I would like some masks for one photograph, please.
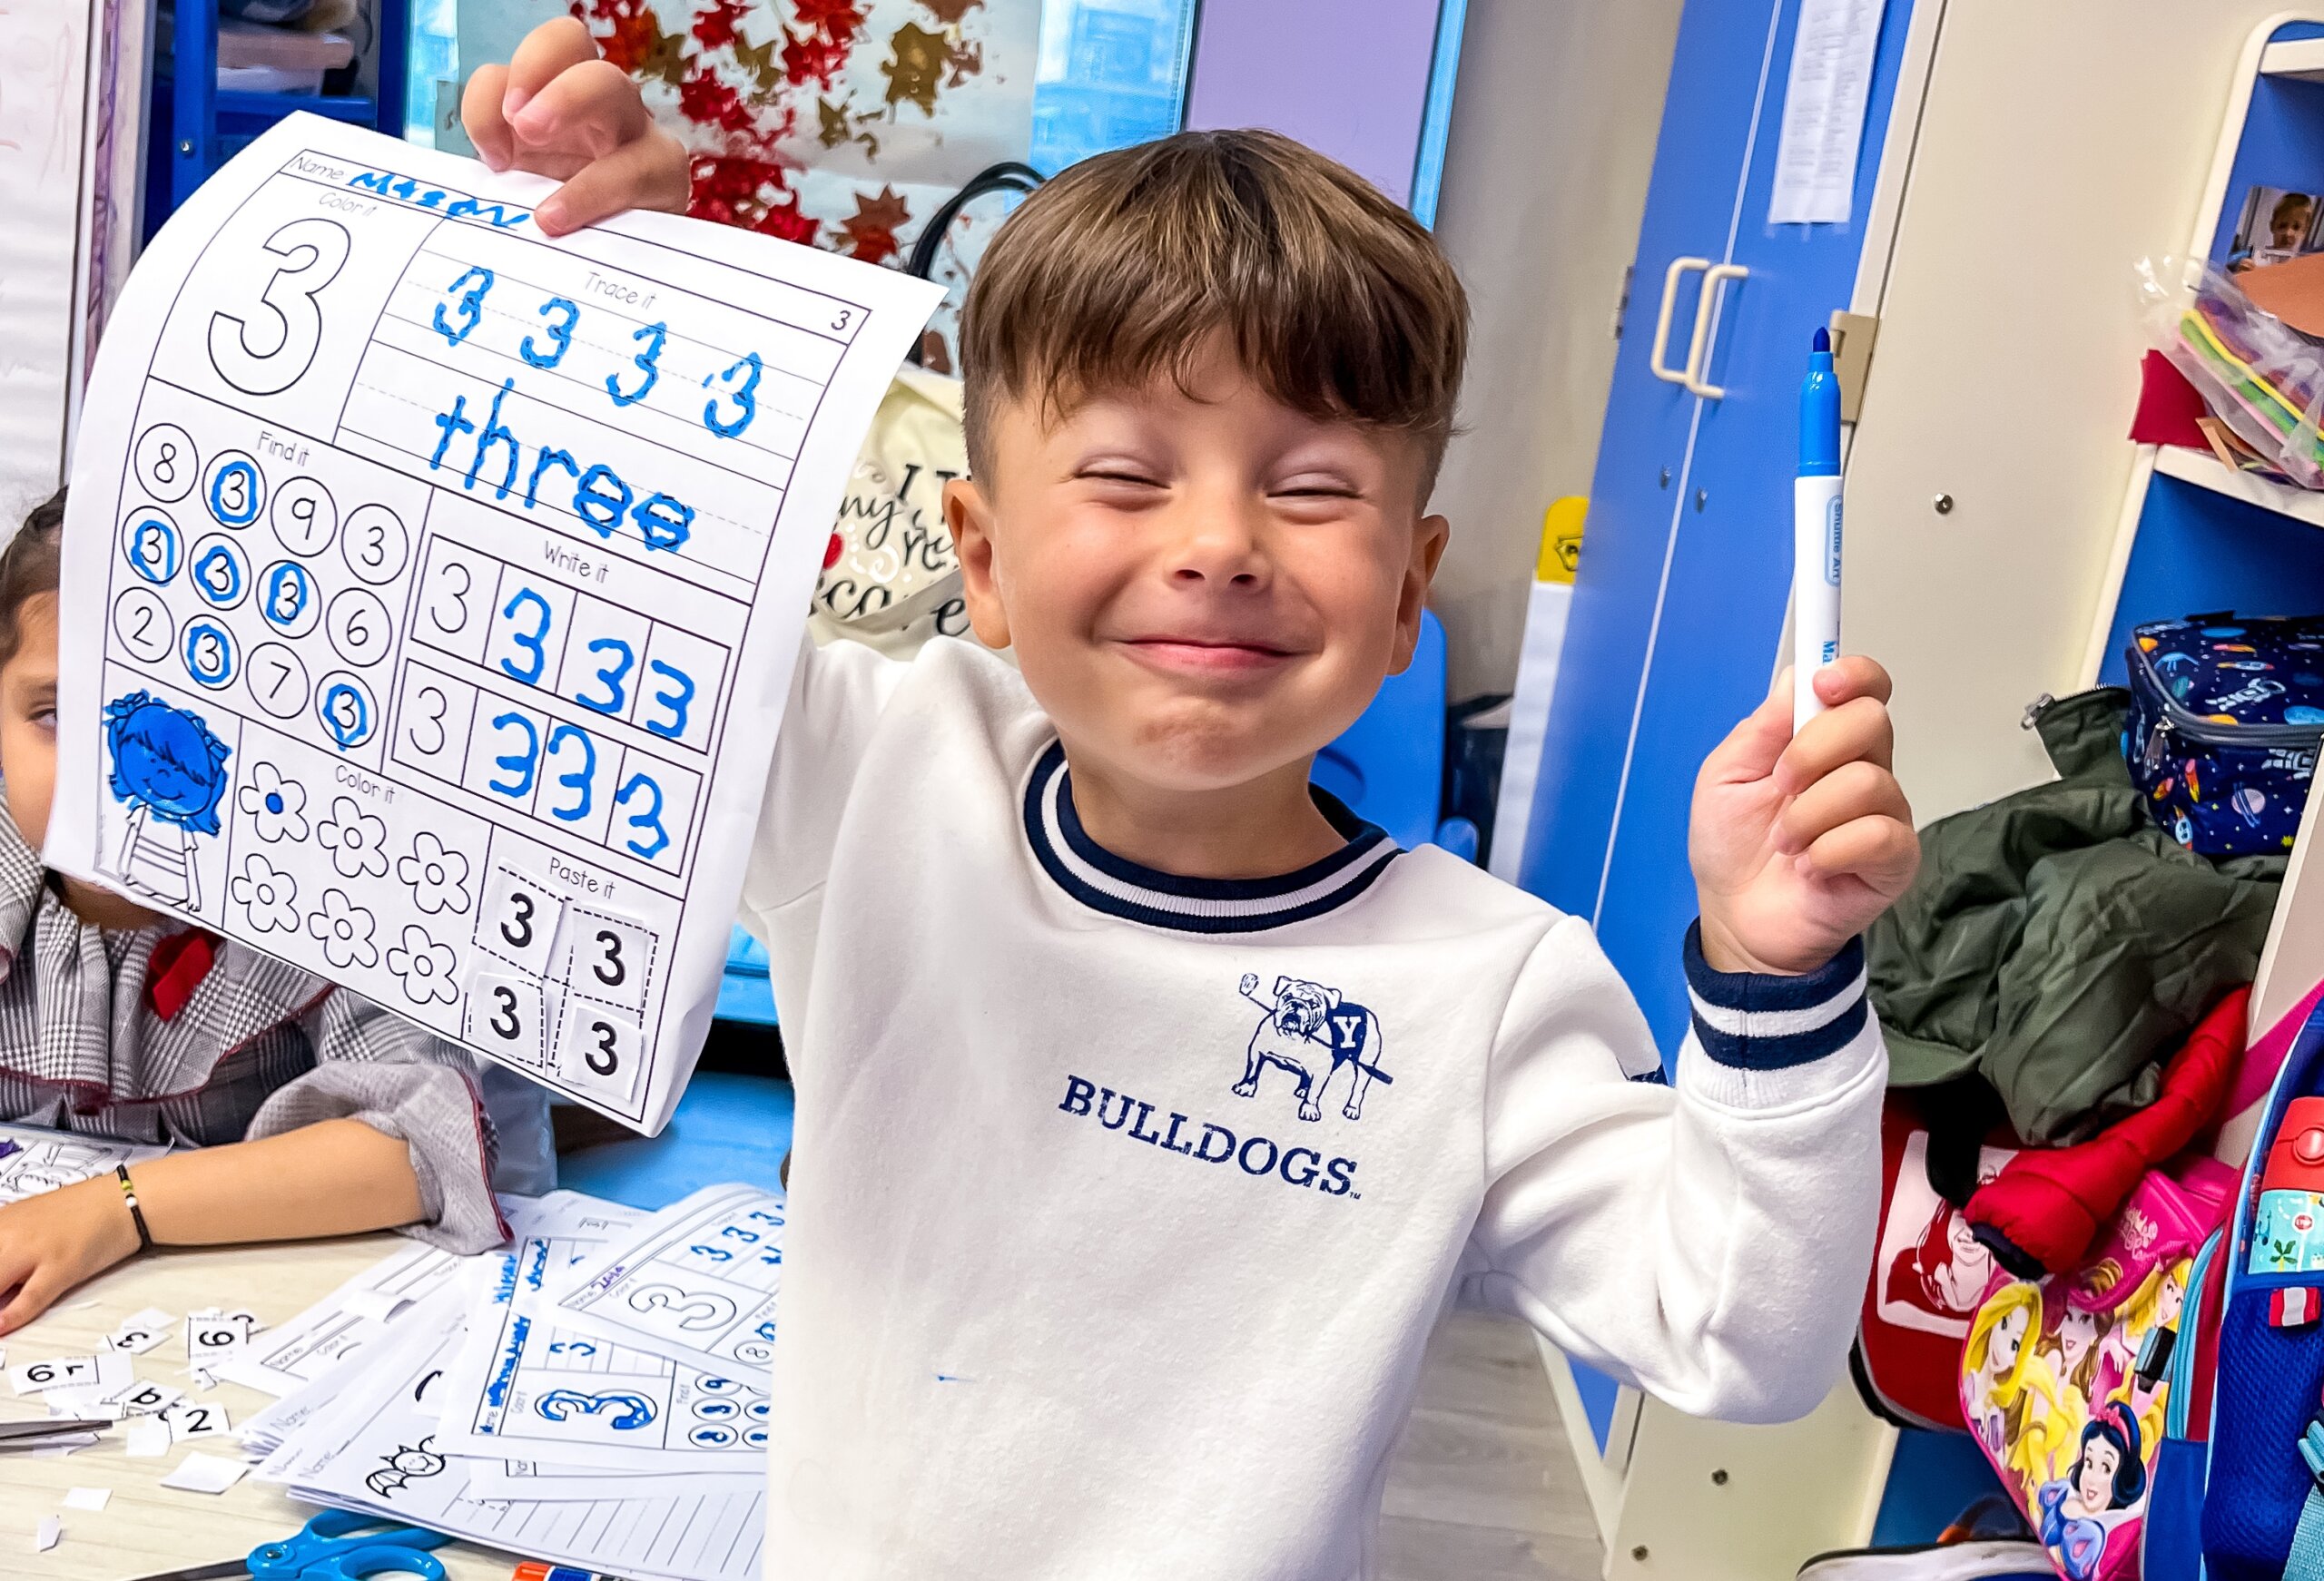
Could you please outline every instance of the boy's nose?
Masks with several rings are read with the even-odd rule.
[[[1186,513],[1185,527],[1175,548],[1173,579],[1183,584],[1206,583],[1240,588],[1255,588],[1264,584],[1269,572],[1255,524],[1240,506],[1216,502],[1206,505],[1198,504]]]

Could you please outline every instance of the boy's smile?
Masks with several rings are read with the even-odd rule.
[[[1190,360],[1184,385],[1165,378],[1145,389],[1096,394],[1045,415],[1039,401],[1005,402],[994,414],[990,476],[950,486],[947,516],[960,548],[970,614],[983,642],[1009,648],[1068,747],[1080,813],[1100,842],[1113,842],[1105,802],[1134,804],[1140,819],[1246,826],[1252,837],[1247,858],[1215,849],[1196,862],[1265,874],[1326,854],[1339,842],[1305,790],[1311,756],[1348,727],[1412,654],[1429,577],[1446,541],[1443,519],[1420,516],[1427,447],[1412,435],[1307,417],[1274,398],[1245,374],[1225,336],[1212,335]],[[1185,855],[1163,868],[1187,872]]]

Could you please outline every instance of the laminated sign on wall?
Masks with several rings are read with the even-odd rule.
[[[202,188],[149,250],[121,300],[94,370],[77,446],[64,563],[59,769],[46,860],[315,972],[593,1106],[651,1132],[674,1107],[710,1016],[776,729],[831,522],[869,419],[939,292],[912,278],[707,223],[640,213],[557,241],[535,229],[529,205],[548,185],[300,114],[274,127]]]

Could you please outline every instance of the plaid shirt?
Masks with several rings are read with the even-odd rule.
[[[507,1238],[488,1182],[497,1149],[471,1056],[409,1022],[302,969],[170,921],[133,931],[103,930],[83,922],[48,885],[45,871],[0,804],[0,1118],[146,1144],[206,1146],[276,1134],[330,1118],[352,1118],[408,1144],[428,1216],[408,1232],[459,1253],[480,1251]]]

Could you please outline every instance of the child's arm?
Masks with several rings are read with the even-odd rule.
[[[175,1154],[133,1166],[130,1174],[154,1242],[187,1245],[313,1238],[399,1226],[422,1216],[421,1196],[408,1145],[355,1120],[332,1120],[259,1140]],[[136,1229],[115,1176],[110,1173],[0,1207],[0,1335],[22,1327],[69,1290],[139,1251]]]
[[[1694,1016],[1669,1089],[1642,1016],[1583,924],[1569,918],[1550,929],[1512,989],[1493,1058],[1485,1142],[1486,1192],[1464,1272],[1464,1293],[1521,1316],[1576,1358],[1634,1380],[1686,1411],[1746,1419],[1784,1419],[1811,1409],[1840,1375],[1871,1259],[1878,1203],[1880,1105],[1886,1082],[1886,1053],[1866,1000],[1859,932],[1908,884],[1918,859],[1907,808],[1890,771],[1886,673],[1858,658],[1827,669],[1818,686],[1832,709],[1791,740],[1788,676],[1709,760],[1698,781],[1690,847],[1704,915],[1684,950]]]

